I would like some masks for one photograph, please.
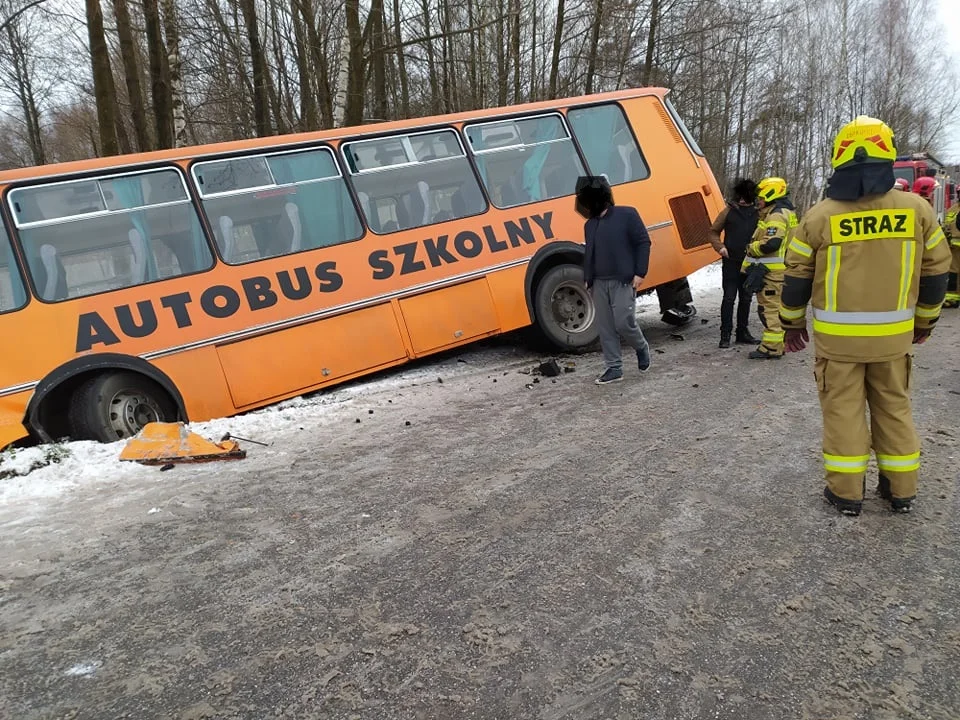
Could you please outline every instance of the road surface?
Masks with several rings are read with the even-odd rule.
[[[77,487],[50,495],[12,496],[0,509],[0,718],[293,718],[700,719],[954,719],[960,716],[960,599],[957,470],[960,394],[960,313],[948,310],[932,341],[916,351],[915,414],[924,452],[920,498],[912,515],[891,515],[869,487],[862,517],[841,517],[821,498],[820,421],[809,352],[774,362],[748,362],[748,348],[717,349],[716,295],[698,299],[701,316],[676,339],[651,310],[639,317],[656,351],[652,370],[642,377],[628,361],[624,382],[601,388],[591,382],[603,365],[598,353],[560,358],[576,368],[553,379],[528,374],[544,357],[498,340],[421,366],[416,384],[391,384],[336,405],[305,405],[281,428],[244,417],[242,431],[273,446],[250,445],[246,460],[160,470],[103,461]]]

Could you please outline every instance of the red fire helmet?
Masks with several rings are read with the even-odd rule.
[[[912,191],[928,200],[932,199],[936,185],[936,182],[933,178],[925,176],[917,179],[914,183]]]

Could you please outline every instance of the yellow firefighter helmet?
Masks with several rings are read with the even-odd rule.
[[[788,189],[786,181],[782,178],[778,177],[768,177],[759,181],[757,185],[757,196],[765,202],[770,203],[787,195]]]
[[[832,159],[832,167],[836,169],[857,163],[880,162],[894,162],[897,155],[893,130],[881,120],[861,114],[841,129],[835,138]]]

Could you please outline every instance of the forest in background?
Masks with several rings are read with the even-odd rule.
[[[881,117],[894,128],[900,153],[929,150],[939,157],[960,104],[959,81],[931,0],[807,0],[801,3],[746,0],[557,0],[538,4],[507,0],[181,0],[0,0],[0,121],[6,141],[0,149],[0,167],[8,168],[227,140],[273,135],[497,106],[646,85],[665,86],[725,189],[737,175],[781,174],[791,183],[794,200],[803,209],[817,200],[828,175],[831,141],[839,126],[861,112]]]

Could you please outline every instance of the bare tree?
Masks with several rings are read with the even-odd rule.
[[[1,72],[12,90],[20,107],[25,128],[27,144],[33,164],[41,165],[47,162],[41,125],[41,117],[36,90],[36,70],[32,61],[32,40],[29,27],[18,16],[7,24],[4,33],[6,42],[0,48],[0,60],[3,64]]]
[[[104,31],[102,10],[98,0],[85,0],[92,72],[99,130],[100,154],[106,156],[119,154],[119,149],[116,132],[116,117],[115,113],[116,103],[109,54]]]
[[[154,121],[156,131],[157,145],[160,149],[174,147],[172,112],[172,100],[170,91],[169,70],[167,63],[157,0],[143,0],[143,9],[145,22],[153,103]]]

